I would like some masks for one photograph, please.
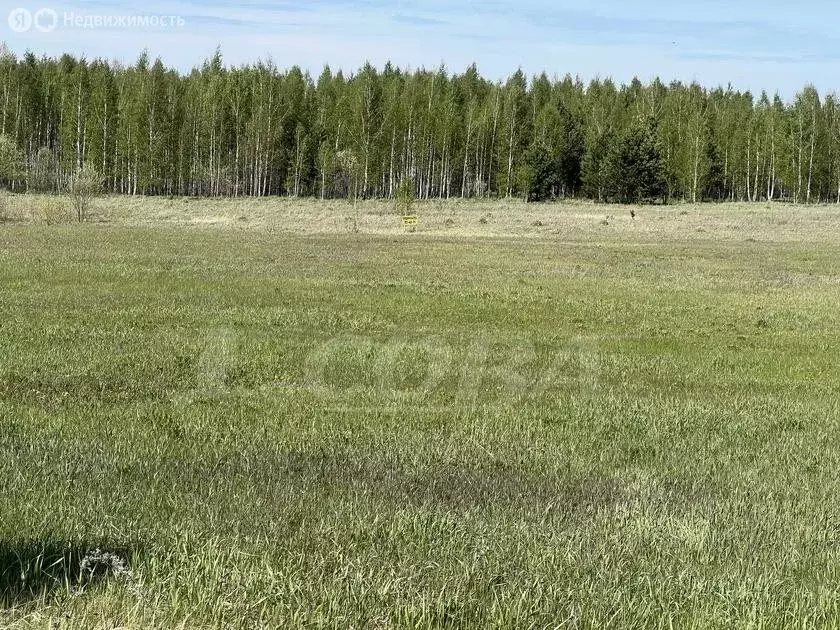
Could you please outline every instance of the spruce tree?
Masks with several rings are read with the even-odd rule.
[[[606,159],[605,180],[606,195],[609,199],[623,203],[641,203],[664,199],[666,192],[665,172],[660,144],[657,135],[656,123],[652,118],[635,120],[611,147]]]

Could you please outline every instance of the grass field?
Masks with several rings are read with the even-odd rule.
[[[588,205],[540,206],[494,203],[421,203],[419,231],[407,234],[387,205],[280,201],[100,200],[91,223],[46,225],[41,210],[50,200],[17,197],[0,234],[0,627],[43,628],[566,628],[791,628],[840,626],[840,208],[714,205],[642,209],[634,222],[624,208]]]

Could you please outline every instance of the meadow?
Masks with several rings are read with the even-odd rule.
[[[431,202],[416,204],[419,226],[409,233],[389,204],[285,200],[99,199],[89,222],[73,225],[56,199],[18,196],[5,199],[0,233],[0,628],[840,628],[840,255],[840,207],[713,204],[629,209],[585,203],[536,205],[511,202]]]

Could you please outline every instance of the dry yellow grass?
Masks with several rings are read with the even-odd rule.
[[[639,244],[664,240],[734,242],[835,242],[840,240],[840,206],[828,205],[810,206],[774,203],[685,204],[636,207],[636,219],[631,218],[630,207],[582,202],[568,202],[549,204],[528,204],[514,200],[435,200],[417,203],[413,211],[419,218],[415,234],[455,237],[511,237],[574,241],[585,240],[628,241]],[[348,201],[278,198],[205,199],[183,198],[107,197],[95,201],[91,221],[130,226],[192,226],[210,228],[265,231],[293,234],[403,234],[407,232],[393,202],[369,201],[354,203]],[[72,222],[72,213],[60,210],[70,202],[54,197],[19,195],[8,198],[6,214],[9,220],[46,223]]]

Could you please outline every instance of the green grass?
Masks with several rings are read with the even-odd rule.
[[[422,223],[450,216],[450,210],[421,211],[419,234],[364,230],[378,214],[361,214],[361,233],[284,233],[282,229],[134,222],[121,218],[80,226],[7,223],[0,230],[0,627],[45,628],[260,627],[405,628],[458,627],[780,628],[840,626],[840,365],[840,270],[838,222],[827,208],[748,211],[718,207],[648,210],[636,221],[594,206],[513,210],[511,235],[498,235],[500,217],[480,234],[487,207],[457,206],[456,222],[480,233],[423,233]],[[81,558],[97,547],[126,559],[130,573],[81,575]],[[240,202],[234,213],[248,216],[249,202]]]

